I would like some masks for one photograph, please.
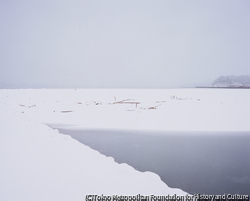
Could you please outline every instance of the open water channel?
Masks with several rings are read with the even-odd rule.
[[[173,188],[179,188],[191,194],[198,194],[214,195],[231,194],[250,195],[250,132],[173,132],[169,131],[165,132],[113,130],[81,130],[60,128],[55,125],[49,125],[53,128],[58,129],[60,133],[69,135],[73,138],[107,156],[111,156],[119,163],[126,163],[140,171],[150,171],[158,174],[167,185]]]

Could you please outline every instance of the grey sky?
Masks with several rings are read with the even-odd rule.
[[[209,83],[221,75],[250,75],[250,0],[125,0],[39,0],[35,1],[25,0],[20,1],[14,0],[0,0],[0,83],[24,87],[73,87],[96,88],[153,88],[176,87],[197,84]]]

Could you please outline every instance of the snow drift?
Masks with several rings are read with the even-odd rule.
[[[60,135],[54,130],[44,124],[58,124],[91,129],[126,129],[149,130],[230,131],[250,131],[249,121],[250,117],[250,94],[248,90],[204,89],[179,89],[157,90],[115,90],[107,89],[103,90],[71,89],[66,90],[50,89],[29,89],[25,90],[0,90],[0,109],[1,113],[0,122],[0,159],[1,163],[0,170],[0,200],[84,200],[86,194],[142,194],[146,195],[151,194],[163,195],[170,194],[186,195],[181,189],[170,189],[156,174],[148,172],[142,173],[125,164],[116,164],[112,158],[104,156],[68,136]]]
[[[142,173],[125,164],[118,164],[114,162],[113,158],[102,155],[68,136],[60,135],[55,131],[44,125],[36,123],[23,117],[15,112],[7,109],[1,105],[0,108],[2,114],[0,124],[1,131],[0,140],[0,159],[1,163],[0,170],[0,200],[84,200],[86,194],[100,194],[112,195],[114,194],[131,195],[140,193],[145,195],[152,194],[173,194],[184,195],[185,193],[178,189],[172,189],[162,182],[156,174],[148,172]]]

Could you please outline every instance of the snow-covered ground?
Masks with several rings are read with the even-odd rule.
[[[25,90],[0,90],[0,109],[1,113],[0,120],[0,200],[84,200],[86,194],[105,194],[111,195],[115,194],[132,195],[139,194],[147,195],[154,194],[158,195],[175,194],[182,195],[187,194],[179,189],[172,189],[162,182],[156,174],[148,172],[142,173],[125,164],[116,164],[112,158],[104,156],[68,136],[60,135],[54,130],[44,124],[58,124],[91,129],[126,129],[149,130],[216,131],[250,131],[250,95],[249,90],[221,89],[178,89],[156,90],[137,90],[105,89],[101,90],[73,89],[27,89]]]
[[[113,90],[105,89],[101,90],[81,89],[45,89],[37,90],[30,89],[28,90],[0,90],[0,100],[3,105],[13,109],[29,119],[41,123],[47,123],[66,124],[83,128],[106,129],[124,129],[153,130],[170,130],[193,131],[250,131],[250,126],[249,122],[250,116],[250,90],[246,89],[178,89],[156,90],[117,89]]]

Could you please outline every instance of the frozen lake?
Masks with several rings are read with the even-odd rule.
[[[159,175],[164,182],[170,187],[179,188],[189,193],[194,194],[200,193],[201,194],[246,194],[250,195],[250,132],[239,132],[235,133],[227,132],[161,132],[118,131],[100,130],[74,130],[63,128],[59,128],[53,124],[52,128],[58,129],[60,133],[70,135],[75,139],[107,156],[111,156],[119,163],[126,163],[140,171],[151,171]]]

